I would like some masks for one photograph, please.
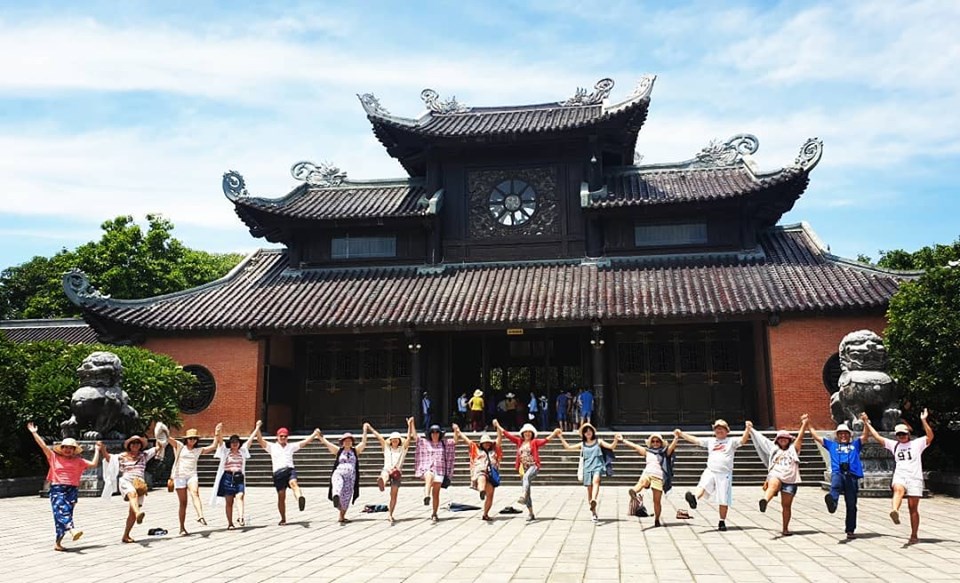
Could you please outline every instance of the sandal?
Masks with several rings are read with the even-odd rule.
[[[439,521],[438,515],[434,514],[431,516],[431,522],[436,523]]]
[[[142,524],[143,521],[145,517],[145,512],[141,511],[137,514],[136,520],[136,524]]]
[[[685,510],[678,510],[677,513],[676,518],[679,519],[690,519],[692,518],[690,514]]]
[[[207,523],[204,517],[201,517],[197,519],[197,522],[203,525],[203,526],[207,526]]]
[[[78,541],[83,535],[83,531],[78,530],[73,532],[72,536],[72,540],[74,541]]]
[[[129,537],[125,537],[122,539],[122,543],[134,543],[135,541],[134,539],[128,536]]]
[[[232,523],[228,525],[227,530],[235,530],[236,527]]]
[[[287,524],[285,520],[281,520],[278,524],[278,526],[283,526]]]
[[[237,520],[237,524],[242,527],[245,526],[244,518],[243,517],[239,517]]]

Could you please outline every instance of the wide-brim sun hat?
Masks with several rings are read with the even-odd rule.
[[[585,432],[588,428],[592,430],[593,430],[594,436],[598,435],[597,434],[597,431],[595,427],[590,423],[585,423],[579,428],[579,432],[582,438],[583,438]]]
[[[487,444],[485,443],[495,444],[496,440],[488,433],[483,433],[481,436],[479,441],[480,445]]]
[[[537,434],[536,428],[530,423],[525,423],[521,428],[519,432],[521,436],[526,432],[530,432],[533,434],[531,438],[535,438]]]
[[[909,434],[910,432],[910,428],[905,424],[897,424],[894,429],[894,433],[897,434],[901,433],[905,433]]]
[[[483,393],[484,392],[478,389],[473,392],[473,396],[476,397],[482,397]]]
[[[779,430],[775,436],[774,441],[778,440],[783,439],[793,440],[793,436],[789,431],[783,430]]]
[[[141,443],[141,449],[146,449],[148,446],[148,442],[146,438],[138,435],[133,435],[124,441],[124,450],[129,450],[131,442],[138,441]]]
[[[439,433],[441,440],[444,436],[444,432],[442,428],[438,425],[434,424],[427,429],[424,434],[425,439],[429,440],[432,433],[435,432]]]
[[[507,392],[505,396],[507,399],[511,399],[515,397],[515,394],[511,392]]]
[[[852,432],[849,426],[845,423],[840,423],[837,427],[835,431],[837,433],[845,432],[849,433],[853,433]]]
[[[658,439],[663,443],[664,440],[662,434],[658,433],[653,433],[649,435],[650,436],[646,439],[646,443],[648,447],[652,444],[653,440]]]
[[[75,447],[74,454],[80,454],[83,450],[83,446],[78,443],[76,439],[72,438],[66,438],[60,443],[55,445],[52,449],[55,453],[59,454],[63,454],[62,449],[64,447]]]
[[[342,445],[345,440],[350,439],[355,445],[356,441],[356,440],[354,436],[351,432],[346,432],[340,437],[339,442]]]
[[[403,437],[399,432],[395,431],[394,431],[387,437],[386,441],[388,444],[392,441],[396,439],[396,440],[400,440],[402,442]]]
[[[730,427],[728,423],[723,419],[718,419],[712,424],[712,428],[716,429],[718,427],[723,427],[729,431]]]
[[[199,438],[200,436],[198,430],[194,428],[190,428],[192,429],[188,429],[184,436],[185,439],[194,438],[200,439]]]

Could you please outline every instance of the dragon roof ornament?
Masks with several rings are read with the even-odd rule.
[[[379,99],[372,93],[357,94],[357,95],[367,115],[372,115],[382,117],[389,116],[390,112],[382,106]]]
[[[815,137],[807,140],[801,147],[800,152],[794,163],[795,166],[808,171],[817,165],[822,156],[823,150],[823,141]]]
[[[462,113],[468,111],[470,108],[458,102],[455,96],[445,101],[440,100],[438,92],[429,88],[425,88],[421,93],[421,98],[424,102],[430,112],[440,114]]]
[[[643,74],[637,82],[634,88],[630,94],[629,99],[634,99],[647,97],[651,94],[654,83],[656,79],[656,74]]]
[[[610,78],[603,78],[594,85],[594,91],[590,94],[586,88],[578,87],[573,96],[560,103],[561,106],[568,107],[598,105],[608,98],[614,86],[614,81]]]
[[[83,307],[99,307],[105,305],[111,296],[103,294],[91,285],[86,274],[77,268],[73,268],[63,276],[63,287],[65,294],[74,304]]]
[[[698,153],[688,166],[692,168],[702,168],[731,166],[742,160],[743,156],[753,155],[759,149],[759,141],[754,135],[745,133],[733,136],[724,142],[713,140]]]
[[[339,186],[347,179],[347,173],[341,170],[336,166],[328,162],[322,162],[318,165],[308,161],[301,161],[292,165],[291,170],[291,175],[296,179],[311,185],[324,187]]]
[[[222,188],[226,197],[231,200],[248,197],[249,194],[246,188],[244,179],[240,173],[234,170],[230,170],[224,173],[222,181]]]

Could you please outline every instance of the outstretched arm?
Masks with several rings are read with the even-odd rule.
[[[362,434],[360,444],[355,447],[357,455],[361,455],[367,446],[368,432],[371,428],[370,424],[365,422],[364,425]],[[382,439],[381,444],[382,446]]]
[[[928,412],[927,408],[924,408],[920,416],[921,421],[925,432],[926,438],[926,443],[928,447],[931,444],[934,438],[934,433],[931,427],[928,422]]]
[[[564,449],[570,451],[578,451],[582,448],[582,444],[576,444],[572,446],[567,443],[561,431],[561,432],[556,434],[558,436]]]
[[[255,437],[257,441],[261,448],[267,451],[269,450],[268,444],[263,438],[261,429],[262,423],[259,419],[256,424],[255,433]]]
[[[222,430],[223,426],[222,422],[216,425],[215,430],[214,442],[210,445],[201,449],[201,455],[210,453],[214,451],[219,448],[223,441],[222,436]]]
[[[504,431],[502,427],[498,422],[495,427],[497,435],[495,446],[497,449],[502,448],[502,443]]]
[[[298,449],[303,447],[307,445],[313,441],[321,437],[321,433],[319,428],[315,428],[314,432],[311,433],[308,437],[301,441],[298,445]]]
[[[674,429],[674,438],[668,446],[666,454],[669,456],[673,455],[675,451],[679,441],[681,431],[678,429]]]
[[[95,468],[98,466],[100,459],[100,453],[102,446],[102,441],[97,441],[94,450],[94,455],[92,460],[85,460],[87,468]]]
[[[318,439],[322,445],[326,447],[330,453],[335,455],[339,452],[339,447],[331,442],[321,433],[319,433]],[[315,433],[320,432],[318,428]],[[312,433],[311,437],[314,435]]]
[[[51,448],[47,445],[41,436],[39,436],[37,426],[32,422],[28,422],[27,427],[31,434],[34,440],[38,445],[44,453],[45,457],[49,459],[54,453]]]
[[[406,439],[401,441],[401,447],[409,447],[410,444],[416,440],[416,436],[415,421],[413,417],[407,418],[407,426],[408,430]]]
[[[797,453],[801,451],[804,434],[809,427],[809,418],[808,414],[803,414],[801,417],[801,426],[798,432],[798,435],[794,442],[794,447]]]
[[[617,434],[614,439],[619,439],[624,445],[636,451],[639,455],[644,456],[646,455],[646,448],[627,439],[623,438],[622,434]]]
[[[249,450],[253,442],[260,430],[261,425],[261,421],[259,419],[256,424],[254,429],[244,444],[243,447]]]
[[[868,431],[871,437],[879,443],[884,445],[884,439],[874,427],[873,427],[868,415],[864,412],[865,413],[861,413],[861,421],[863,422],[865,431]]]
[[[458,424],[453,424],[452,428],[454,432],[454,441],[462,441],[468,445],[472,443],[471,439],[462,433],[460,429]]]
[[[814,427],[812,423],[808,421],[807,426],[809,432],[811,436],[820,446],[824,446],[824,441],[822,437],[817,432]]]
[[[690,434],[677,429],[675,432],[675,436],[679,437],[679,438],[698,446],[700,445],[700,441],[697,437]]]
[[[561,435],[562,431],[558,428],[556,428],[549,434],[544,438],[544,441],[547,442],[560,435]]]
[[[108,451],[103,443],[98,441],[97,444],[98,449],[101,454],[106,462],[110,462],[111,455]]]
[[[752,421],[747,420],[745,423],[745,428],[742,436],[740,440],[740,446],[745,445],[749,441],[750,437],[751,430],[753,427]]]
[[[377,439],[381,446],[381,448],[386,448],[385,440],[381,434],[371,425],[368,423],[364,423],[364,429],[366,433],[367,429]]]

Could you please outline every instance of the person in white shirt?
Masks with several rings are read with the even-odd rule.
[[[172,438],[168,440],[176,453],[174,465],[171,471],[171,477],[179,502],[178,516],[181,536],[188,535],[185,524],[188,489],[197,517],[197,522],[206,526],[199,490],[198,469],[199,456],[211,453],[221,446],[222,440],[222,423],[218,423],[215,428],[215,438],[211,444],[203,448],[198,447],[200,438],[199,433],[196,429],[189,429],[184,436],[184,443]]]
[[[376,483],[382,493],[388,484],[390,488],[390,495],[388,507],[388,520],[391,524],[395,522],[394,513],[402,477],[403,464],[411,443],[416,439],[415,421],[412,417],[407,419],[407,435],[403,436],[394,430],[386,439],[373,427],[367,424],[371,432],[381,444],[384,460],[384,464]]]
[[[278,508],[280,515],[279,526],[286,525],[286,489],[290,487],[298,501],[299,511],[305,510],[305,499],[298,484],[296,471],[293,460],[293,455],[303,447],[319,437],[321,433],[319,429],[315,429],[313,433],[305,439],[295,444],[288,442],[289,431],[286,427],[282,427],[276,432],[277,442],[269,443],[263,439],[262,432],[258,429],[256,435],[257,440],[261,447],[270,454],[273,474],[273,480],[278,496]]]
[[[907,496],[911,527],[911,534],[908,545],[918,543],[918,532],[920,520],[919,504],[924,488],[924,483],[921,457],[923,452],[934,440],[934,432],[928,422],[928,411],[925,407],[920,416],[925,436],[910,440],[910,427],[903,423],[896,425],[894,431],[896,440],[882,437],[871,424],[868,416],[861,416],[867,426],[872,437],[894,455],[895,467],[891,485],[893,492],[890,516],[895,525],[900,523],[899,512],[903,498]]]
[[[782,536],[790,536],[789,524],[792,516],[792,503],[801,480],[799,454],[802,447],[803,437],[809,426],[809,416],[805,413],[801,417],[801,426],[795,439],[789,431],[783,430],[778,431],[774,439],[770,440],[757,430],[751,428],[750,432],[760,459],[768,466],[768,473],[763,485],[764,496],[759,500],[760,512],[765,513],[769,502],[779,494],[781,499],[782,519]]]
[[[729,439],[729,425],[724,419],[718,419],[713,423],[714,437],[701,439],[684,432],[679,433],[682,439],[708,450],[707,466],[700,478],[695,493],[687,491],[684,497],[691,509],[696,509],[698,500],[708,493],[713,496],[713,500],[719,507],[719,516],[718,531],[727,531],[725,521],[732,498],[732,476],[736,449],[748,442],[753,425],[751,421],[746,421],[744,432],[739,440]]]

